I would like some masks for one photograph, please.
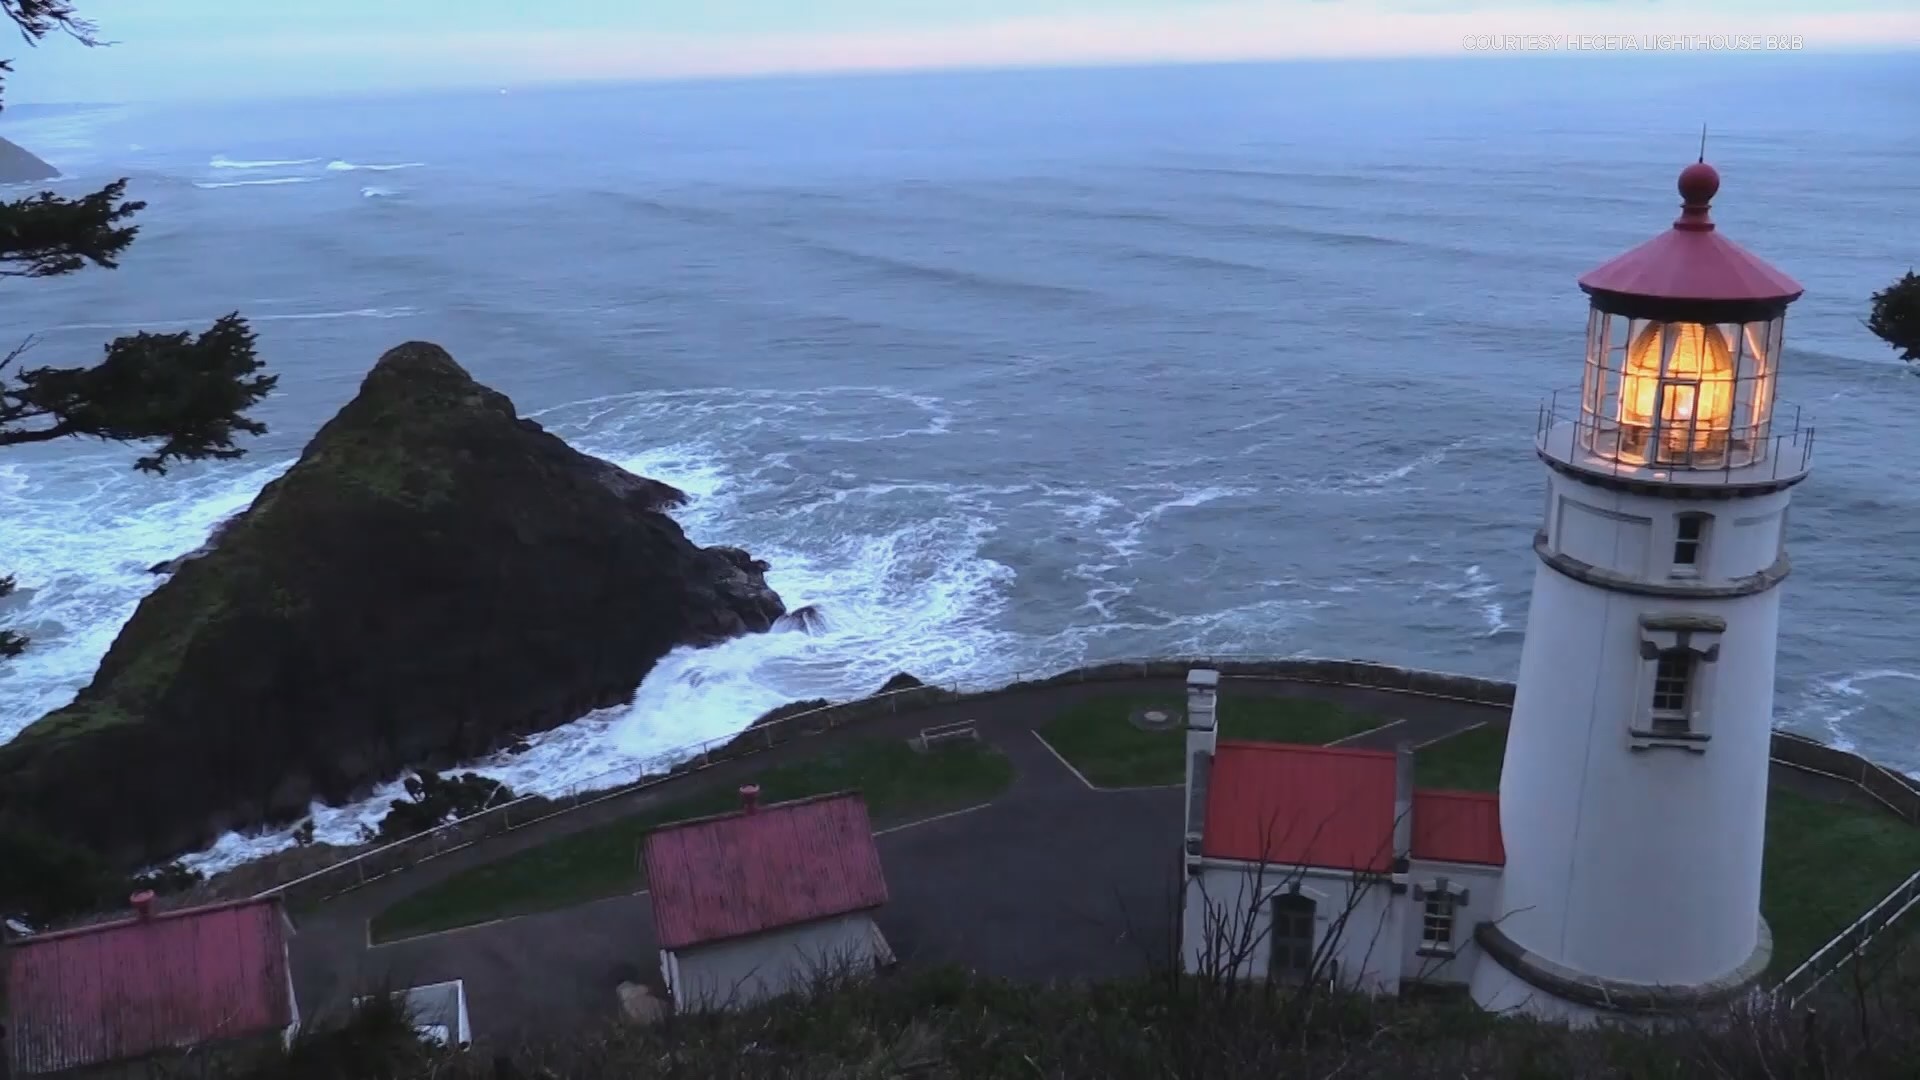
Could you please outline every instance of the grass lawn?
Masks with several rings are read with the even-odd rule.
[[[397,902],[372,920],[373,941],[379,942],[521,914],[558,909],[600,898],[634,892],[645,887],[637,846],[646,833],[659,825],[725,811],[738,805],[737,784],[705,789],[624,818],[554,839],[550,842],[468,870]],[[953,742],[920,754],[901,741],[876,739],[851,743],[812,759],[769,767],[744,780],[760,785],[763,804],[845,789],[860,789],[876,822],[896,822],[981,802],[1001,793],[1013,780],[1013,767],[1000,752],[981,742]]]
[[[1156,707],[1184,715],[1184,702],[1176,696],[1114,696],[1089,701],[1066,709],[1039,730],[1048,743],[1096,786],[1107,788],[1142,787],[1183,783],[1185,729],[1151,732],[1135,727],[1129,720],[1134,710]],[[1386,718],[1356,713],[1323,701],[1260,696],[1232,697],[1222,693],[1218,706],[1221,737],[1320,745],[1369,730],[1388,722]]]
[[[1506,727],[1490,724],[1463,732],[1415,751],[1415,784],[1426,788],[1467,791],[1497,791],[1505,749]]]
[[[1830,803],[1775,786],[1769,794],[1761,907],[1774,938],[1774,953],[1767,977],[1782,978],[1920,868],[1920,829],[1906,824],[1890,813],[1863,806]],[[1488,791],[1497,790],[1504,750],[1505,728],[1490,726],[1469,731],[1417,752],[1416,780],[1421,786]]]

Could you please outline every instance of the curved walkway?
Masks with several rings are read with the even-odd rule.
[[[615,986],[631,979],[660,987],[650,909],[644,892],[370,947],[367,920],[390,905],[457,873],[681,797],[703,786],[732,786],[773,764],[809,757],[846,740],[909,737],[933,725],[967,720],[1014,764],[1014,783],[989,805],[881,831],[877,836],[891,899],[875,917],[902,961],[911,964],[955,963],[989,974],[1018,978],[1099,978],[1140,972],[1171,958],[1178,886],[1182,791],[1178,788],[1093,790],[1034,733],[1070,705],[1101,697],[1183,693],[1179,679],[1057,685],[979,699],[940,703],[835,729],[476,842],[327,901],[303,918],[293,941],[294,971],[303,1014],[312,1017],[343,1006],[354,994],[456,978],[466,982],[474,1031],[484,1040],[553,1031],[615,1011]],[[1505,717],[1504,708],[1375,690],[1246,678],[1224,678],[1220,706],[1229,724],[1234,701],[1251,696],[1315,697],[1383,718],[1383,726],[1341,742],[1353,746],[1423,745]],[[1836,802],[1854,795],[1850,785],[1776,766],[1774,783]]]
[[[1014,764],[1015,778],[1009,789],[987,806],[881,832],[877,839],[892,896],[876,919],[905,963],[959,963],[983,972],[1019,978],[1100,977],[1140,971],[1168,957],[1177,896],[1181,792],[1176,788],[1092,791],[1033,733],[1070,705],[1105,696],[1183,693],[1183,683],[1172,679],[1056,686],[974,700],[941,703],[803,738],[677,780],[527,826],[430,860],[323,903],[302,919],[292,946],[302,1012],[315,1016],[373,988],[465,979],[475,1032],[494,1037],[611,1013],[621,980],[659,981],[647,896],[625,896],[377,946],[368,945],[367,920],[400,899],[468,869],[649,808],[701,786],[729,786],[773,764],[812,756],[838,742],[879,737],[907,738],[933,725],[966,719]],[[1347,741],[1348,746],[1429,741],[1503,716],[1498,708],[1376,691],[1250,679],[1228,679],[1222,689],[1221,710],[1229,716],[1234,699],[1253,695],[1321,698],[1382,717],[1387,727]]]

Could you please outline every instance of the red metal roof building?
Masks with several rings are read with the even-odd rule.
[[[644,858],[659,948],[674,950],[732,939],[878,907],[887,901],[888,893],[865,804],[858,794],[849,792],[764,806],[757,805],[757,789],[744,789],[742,810],[666,827],[650,833],[645,842]]]
[[[1412,804],[1412,835],[1411,854],[1414,859],[1491,866],[1505,866],[1505,853],[1501,832],[1498,795],[1493,793],[1423,790],[1416,790]]]
[[[1395,817],[1396,761],[1392,752],[1221,740],[1215,753],[1208,785],[1202,853],[1210,857],[1383,873],[1391,868]]]
[[[289,977],[286,920],[278,897],[157,913],[151,911],[152,893],[134,896],[135,915],[127,919],[9,941],[4,952],[9,1016],[7,1046],[15,1076],[38,1075],[138,1059],[164,1050],[286,1033],[299,1018]]]
[[[1201,853],[1207,857],[1375,873],[1389,873],[1394,861],[1397,789],[1397,754],[1389,751],[1221,740],[1216,747],[1208,783]],[[1412,858],[1495,866],[1504,865],[1497,794],[1419,790],[1411,795]]]

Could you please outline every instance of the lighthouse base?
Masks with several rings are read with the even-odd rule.
[[[1482,923],[1475,930],[1475,940],[1484,954],[1471,980],[1471,996],[1480,1007],[1492,1012],[1513,1013],[1582,1027],[1612,1024],[1656,1024],[1662,1020],[1723,1006],[1755,991],[1772,957],[1772,937],[1764,919],[1760,919],[1756,946],[1745,962],[1719,978],[1691,985],[1652,985],[1605,979],[1576,972],[1532,952],[1512,940],[1494,923]]]

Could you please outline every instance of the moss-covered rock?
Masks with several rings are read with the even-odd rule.
[[[34,724],[0,750],[0,813],[103,852],[116,864],[160,859],[199,847],[225,829],[298,820],[313,799],[341,801],[415,766],[433,767],[468,759],[625,699],[666,651],[768,629],[785,609],[761,576],[767,565],[736,549],[696,547],[664,511],[685,500],[679,491],[583,454],[518,415],[510,399],[475,382],[438,346],[409,342],[383,355],[354,399],[320,430],[297,463],[221,529],[207,550],[173,564],[170,578],[141,604],[76,702]]]

